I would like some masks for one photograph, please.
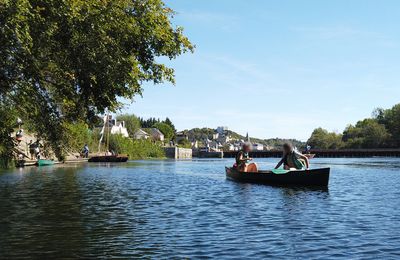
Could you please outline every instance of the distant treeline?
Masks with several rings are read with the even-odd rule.
[[[318,149],[349,149],[372,148],[400,148],[400,104],[398,104],[389,109],[383,109],[379,108],[374,110],[371,118],[367,118],[359,121],[354,125],[349,124],[342,133],[328,132],[327,130],[320,128],[315,129],[308,141],[308,144],[312,147]]]

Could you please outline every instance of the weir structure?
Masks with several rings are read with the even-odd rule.
[[[335,150],[323,150],[315,149],[310,151],[310,154],[315,154],[314,158],[357,158],[378,157],[400,157],[400,149],[357,149]],[[249,156],[255,158],[278,158],[282,157],[282,151],[278,150],[271,150],[269,151],[256,151],[250,152]],[[224,152],[224,158],[233,158],[236,156],[237,152]],[[302,153],[306,154],[305,152]]]

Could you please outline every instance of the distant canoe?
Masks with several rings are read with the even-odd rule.
[[[38,163],[38,166],[47,166],[54,165],[54,161],[51,160],[39,159],[37,163]]]
[[[319,186],[324,187],[328,186],[329,180],[330,168],[326,168],[307,170],[286,171],[284,170],[262,171],[256,172],[240,172],[233,168],[226,167],[226,176],[228,179],[240,182],[244,182],[264,184],[277,185],[286,185],[309,186]]]
[[[122,155],[106,155],[102,156],[94,156],[89,158],[88,162],[127,162],[128,158],[128,156]]]

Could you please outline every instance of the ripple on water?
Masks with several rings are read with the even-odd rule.
[[[371,161],[363,159],[314,159],[314,164],[318,166],[332,166],[332,172],[329,190],[274,187],[230,182],[225,179],[223,166],[232,164],[232,160],[155,161],[115,165],[97,164],[84,166],[29,168],[0,174],[0,258],[26,257],[139,258],[228,258],[232,259],[293,258],[321,259],[342,258],[377,258],[394,259],[400,257],[400,215],[399,211],[400,179],[399,173],[400,161],[396,159],[375,159]],[[260,164],[264,167],[272,167],[276,161],[265,158]]]

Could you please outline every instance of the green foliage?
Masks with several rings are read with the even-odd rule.
[[[97,149],[99,137],[90,130],[89,129],[87,124],[83,122],[78,122],[73,124],[71,123],[65,123],[66,133],[67,139],[65,140],[67,143],[68,148],[73,152],[81,152],[85,144],[89,145],[91,151],[95,151]]]
[[[382,114],[377,118],[381,124],[385,125],[386,128],[388,132],[391,136],[390,140],[391,146],[398,147],[400,147],[400,104],[394,105],[391,109],[383,110]]]
[[[111,150],[119,154],[128,154],[130,159],[136,159],[159,158],[165,158],[165,153],[163,149],[159,143],[155,143],[149,140],[133,140],[129,138],[126,138],[121,135],[110,135],[110,150]]]
[[[192,128],[194,129],[182,131],[185,132],[183,133],[189,136],[187,137],[191,140],[195,140],[202,141],[206,139],[212,139],[213,135],[215,132],[215,130],[210,128]]]
[[[11,104],[39,136],[52,147],[53,151],[59,156],[68,148],[63,140],[68,139],[66,135],[65,122],[73,122],[80,120],[91,123],[107,108],[113,111],[120,106],[118,97],[130,98],[142,93],[141,83],[148,81],[158,84],[166,81],[174,83],[174,70],[158,62],[159,57],[175,58],[184,52],[193,50],[193,46],[183,34],[180,27],[175,28],[170,21],[174,13],[160,0],[100,0],[15,0],[0,2],[0,105],[4,104],[3,100],[8,100]]]
[[[351,148],[355,149],[366,148],[383,148],[400,147],[400,103],[389,109],[375,109],[372,114],[374,118],[368,118],[357,122],[355,126],[351,125],[347,126],[342,135],[342,144],[333,146],[329,140],[337,140],[333,143],[339,144],[338,140],[338,135],[333,133],[329,133],[325,130],[321,128],[315,129],[308,142],[314,148],[326,149]]]
[[[168,125],[172,128],[174,133],[176,133],[176,130],[175,126],[169,118],[167,117],[163,122]]]
[[[161,122],[160,119],[157,119],[153,117],[147,119],[141,118],[139,118],[141,127],[144,128],[152,128],[156,123],[160,123]]]
[[[384,125],[380,124],[374,119],[365,119],[360,121],[354,126],[350,125],[344,130],[343,135],[343,140],[345,143],[346,148],[378,148],[385,147],[388,141],[390,136],[387,131]]]
[[[139,118],[137,117],[133,114],[124,114],[116,117],[118,121],[123,121],[125,122],[125,126],[127,129],[129,136],[133,138],[134,134],[141,126]]]
[[[190,141],[186,139],[182,139],[178,141],[178,147],[185,148],[191,148],[192,146]]]
[[[12,160],[14,156],[14,149],[15,145],[13,136],[11,136],[14,130],[13,127],[16,126],[16,116],[13,109],[10,107],[6,108],[5,104],[2,105],[4,106],[0,106],[0,168],[6,168],[10,167]]]
[[[160,122],[153,125],[154,128],[156,128],[161,131],[164,135],[165,140],[168,141],[173,139],[175,134],[174,131],[174,129],[172,127],[165,123]]]
[[[311,147],[318,149],[340,149],[343,145],[342,139],[342,135],[332,132],[328,132],[327,130],[320,128],[316,128],[313,132],[311,136],[307,142]]]

